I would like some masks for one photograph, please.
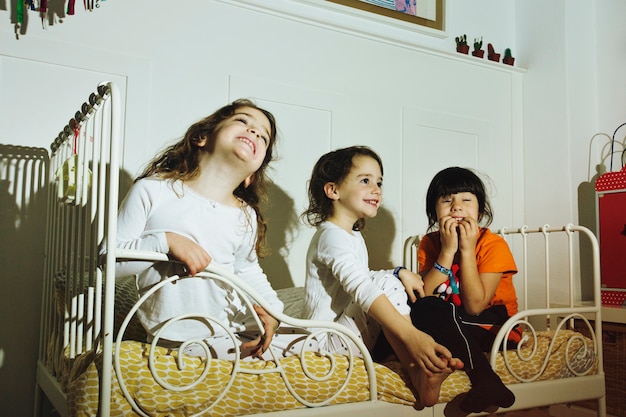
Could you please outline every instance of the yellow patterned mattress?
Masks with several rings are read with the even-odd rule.
[[[231,361],[211,360],[208,374],[191,389],[176,391],[168,391],[155,382],[148,368],[148,344],[131,341],[123,341],[120,350],[121,373],[124,377],[128,395],[140,410],[152,416],[185,416],[210,410],[206,415],[231,416],[306,407],[292,396],[276,371],[259,375],[237,374],[227,395],[218,400],[228,384],[233,366]],[[590,339],[573,338],[568,349],[568,340],[579,333],[562,329],[554,339],[554,332],[542,332],[538,334],[537,352],[532,360],[524,360],[509,350],[508,363],[522,379],[541,380],[573,376],[575,372],[595,373],[595,359]],[[338,372],[325,381],[315,382],[305,377],[299,358],[295,356],[279,360],[294,391],[306,401],[321,401],[336,393],[347,375],[348,361],[346,357],[335,356]],[[99,357],[80,367],[87,370],[74,376],[68,385],[68,405],[72,416],[93,416],[97,413]],[[178,369],[176,351],[157,347],[155,358],[159,377],[165,382],[179,386],[191,384],[196,381],[207,364],[206,359],[186,357],[185,370]],[[375,364],[379,400],[411,406],[415,401],[413,394],[404,382],[398,363]],[[360,401],[369,399],[368,379],[361,360],[357,359],[347,388],[330,404]],[[441,390],[440,402],[447,402],[470,388],[469,381],[464,371],[457,371],[445,380]],[[126,400],[114,375],[111,416],[137,415]],[[309,370],[318,376],[325,375],[329,367],[329,360],[310,352],[305,355]],[[505,383],[510,384],[520,382],[505,368],[505,360],[500,353],[496,368]],[[275,369],[276,365],[270,361],[243,361],[240,366],[258,369]],[[529,356],[533,349],[528,342],[520,351],[522,357]],[[546,361],[546,353],[552,342],[550,359]],[[570,358],[569,366],[565,361],[566,356]]]

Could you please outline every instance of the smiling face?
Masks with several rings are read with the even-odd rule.
[[[461,192],[459,193],[439,197],[436,204],[436,211],[438,220],[448,216],[455,218],[459,222],[465,218],[471,218],[477,221],[479,220],[479,203],[477,198],[472,192]]]
[[[215,141],[216,147],[222,146],[231,151],[240,160],[250,165],[251,172],[255,172],[261,165],[265,159],[267,150],[270,143],[270,136],[271,126],[270,122],[263,112],[257,109],[249,107],[241,107],[235,111],[233,115],[221,122],[215,132]]]
[[[348,175],[339,183],[326,183],[326,195],[333,200],[333,214],[328,219],[348,230],[352,230],[353,225],[358,219],[375,217],[382,202],[382,172],[379,164],[373,157],[362,155],[355,155],[352,160],[352,166]]]

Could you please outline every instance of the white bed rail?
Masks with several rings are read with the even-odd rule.
[[[323,381],[335,373],[335,356],[327,352],[314,350],[326,357],[331,365],[327,374],[320,376],[308,372],[306,352],[309,345],[308,341],[324,334],[334,333],[345,343],[349,340],[357,346],[366,368],[369,386],[369,401],[377,401],[377,385],[374,364],[365,345],[359,337],[344,326],[333,322],[298,319],[283,314],[265,301],[256,290],[228,271],[209,265],[205,270],[192,277],[173,276],[156,284],[143,294],[127,315],[119,330],[115,346],[114,365],[117,378],[122,392],[137,414],[148,417],[146,413],[139,407],[125,386],[125,376],[120,367],[120,350],[126,329],[141,305],[164,286],[182,279],[212,279],[228,285],[241,297],[250,312],[254,312],[253,303],[260,305],[271,315],[283,324],[299,328],[306,332],[305,341],[301,345],[301,350],[297,352],[301,366],[306,376],[313,381]],[[153,355],[160,338],[159,334],[176,321],[193,317],[201,318],[226,331],[235,351],[233,368],[229,382],[218,397],[202,411],[206,413],[226,395],[238,374],[243,373],[259,374],[271,372],[279,374],[287,389],[296,400],[305,406],[310,408],[328,405],[345,390],[355,367],[355,357],[352,352],[348,353],[348,371],[341,386],[331,395],[311,401],[306,399],[296,391],[280,361],[282,356],[272,347],[268,350],[276,366],[272,368],[255,369],[241,367],[240,350],[236,336],[231,332],[229,324],[220,322],[217,318],[190,313],[185,315],[171,318],[154,336],[150,346],[148,366],[156,382],[166,390],[187,390],[193,388],[208,372],[211,362],[211,354],[209,348],[203,340],[189,340],[182,344],[194,343],[203,347],[208,359],[203,372],[198,379],[184,386],[172,386],[158,378],[153,359]],[[160,262],[167,262],[171,261],[165,254],[117,248],[116,259],[125,261],[134,260]],[[259,329],[264,329],[260,319],[255,313],[255,319]],[[184,355],[180,355],[179,369],[184,369]]]
[[[510,318],[497,335],[491,353],[492,366],[495,366],[495,357],[505,340],[507,335],[515,326],[520,325],[524,326],[524,340],[528,340],[535,332],[535,326],[528,320],[532,317],[546,318],[545,324],[547,329],[556,326],[556,332],[565,327],[571,325],[573,319],[580,319],[589,327],[590,335],[594,343],[595,354],[598,359],[598,371],[603,373],[602,364],[602,350],[596,336],[601,334],[601,308],[599,250],[598,242],[594,234],[586,227],[569,224],[563,227],[555,228],[545,225],[537,229],[530,229],[525,226],[516,230],[511,230],[504,228],[498,232],[503,236],[519,235],[522,239],[523,249],[523,266],[520,268],[523,282],[523,292],[520,298],[522,302],[519,312]],[[531,271],[528,264],[528,237],[532,234],[539,234],[543,236],[544,248],[544,258],[543,271],[545,279],[545,308],[529,308],[529,298],[528,289],[531,284],[529,275]],[[567,238],[568,268],[565,275],[568,281],[566,285],[562,286],[568,288],[567,299],[565,303],[561,300],[554,302],[551,291],[553,284],[552,277],[550,240],[554,238],[554,234],[564,234]],[[576,274],[581,272],[575,266],[578,239],[574,239],[576,235],[584,235],[589,241],[591,245],[591,256],[593,260],[592,280],[594,289],[593,300],[589,301],[577,300],[574,291],[579,281]],[[562,267],[558,278],[562,280],[564,276]],[[594,321],[594,329],[592,329],[589,319]]]
[[[578,321],[586,331],[587,340],[582,335],[569,338],[562,352],[568,372],[575,377],[593,374],[603,375],[601,307],[599,249],[597,238],[590,230],[582,226],[569,224],[562,227],[551,227],[547,225],[536,228],[525,226],[513,229],[503,228],[497,232],[508,242],[515,256],[519,272],[513,277],[518,297],[519,311],[504,324],[498,333],[489,356],[491,365],[495,370],[500,351],[507,371],[519,382],[526,383],[539,380],[549,364],[548,360],[556,348],[555,341],[559,332],[573,329],[574,321]],[[420,237],[416,235],[404,240],[404,261],[406,266],[418,273],[417,251]],[[522,376],[508,362],[509,355],[514,355],[529,363],[542,363],[531,375]],[[523,338],[517,349],[511,350],[504,349],[509,333],[519,325],[523,330]],[[546,352],[539,352],[537,348],[537,334],[546,330],[554,333]],[[591,281],[594,291],[589,300],[583,300],[581,284],[585,279]],[[605,398],[599,398],[598,403],[598,415],[606,416]],[[584,271],[580,259],[591,260],[591,271]],[[570,362],[571,357],[584,363],[583,367],[578,366],[576,371]],[[523,344],[527,349],[525,354],[520,349]],[[586,238],[588,246],[582,244]],[[590,338],[591,347],[587,342]]]
[[[114,260],[105,264],[111,269],[103,272],[99,267],[98,247],[106,236],[115,236],[119,181],[119,148],[121,140],[121,116],[119,92],[113,83],[106,82],[100,84],[51,144],[46,240],[40,345],[37,378],[39,386],[51,400],[56,410],[65,415],[67,407],[63,398],[59,398],[57,384],[64,385],[64,380],[57,380],[79,355],[104,347],[103,352],[111,362],[113,330],[113,297],[104,297],[104,293],[114,294],[114,280],[103,280],[103,273],[114,275]],[[103,387],[110,386],[111,370],[104,367],[101,377]],[[101,391],[103,397],[101,415],[108,415],[107,389]]]

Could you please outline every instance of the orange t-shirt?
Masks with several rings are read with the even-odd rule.
[[[506,241],[499,235],[493,233],[487,228],[481,228],[479,237],[476,246],[476,256],[478,273],[502,273],[502,277],[494,295],[490,302],[489,306],[498,305],[505,305],[509,316],[516,314],[518,310],[518,305],[516,293],[511,277],[518,271],[512,254]],[[441,250],[441,244],[438,230],[428,234],[420,240],[418,251],[419,271],[431,270]],[[462,276],[458,277],[460,284],[459,289],[462,293]]]

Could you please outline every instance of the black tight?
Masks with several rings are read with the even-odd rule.
[[[449,349],[453,357],[463,360],[464,368],[472,384],[472,388],[467,394],[460,405],[463,410],[469,412],[478,412],[483,411],[492,406],[503,407],[510,407],[515,401],[514,394],[504,385],[499,377],[493,370],[483,350],[472,333],[471,326],[464,324],[461,320],[462,312],[455,305],[436,297],[425,297],[416,301],[411,307],[411,318],[414,326],[430,335],[439,343]],[[482,333],[482,329],[477,329]]]

